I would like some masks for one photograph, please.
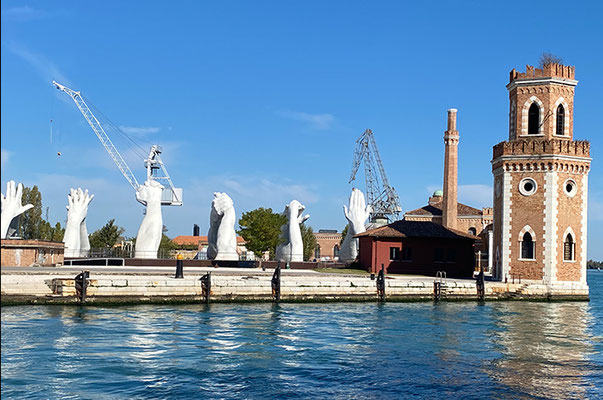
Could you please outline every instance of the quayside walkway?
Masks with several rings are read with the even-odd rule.
[[[471,279],[441,279],[432,277],[411,275],[387,275],[380,286],[379,279],[366,274],[327,273],[310,270],[281,270],[277,277],[272,269],[194,267],[184,268],[184,278],[174,278],[175,267],[84,267],[89,274],[82,294],[82,281],[75,278],[84,268],[63,266],[51,268],[27,267],[1,267],[1,295],[2,305],[19,304],[78,304],[82,303],[91,304],[195,302],[299,301],[317,302],[328,301],[389,301],[478,300],[476,281]],[[552,289],[538,282],[507,283],[486,281],[483,296],[485,301],[494,300],[526,299],[537,300],[588,300],[588,290],[581,287],[561,287]]]

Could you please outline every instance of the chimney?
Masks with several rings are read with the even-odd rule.
[[[199,236],[200,230],[198,225],[196,224],[194,224],[193,229],[193,236]]]
[[[444,134],[445,150],[444,171],[443,194],[442,221],[444,227],[456,229],[457,225],[457,201],[458,179],[458,147],[459,135],[456,129],[456,119],[457,109],[448,109],[448,127]]]

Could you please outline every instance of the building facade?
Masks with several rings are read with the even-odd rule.
[[[341,248],[342,234],[337,232],[336,230],[324,230],[322,229],[317,232],[313,232],[316,239],[316,245],[313,256],[312,258],[318,261],[323,261],[338,260],[340,248]]]
[[[509,94],[509,139],[493,147],[492,171],[494,178],[494,242],[495,276],[502,281],[517,277],[529,281],[538,281],[551,286],[560,285],[581,288],[586,287],[587,204],[588,174],[590,167],[590,145],[588,141],[573,140],[573,110],[574,91],[577,84],[574,67],[551,63],[539,69],[527,65],[525,74],[512,69],[507,87]]]

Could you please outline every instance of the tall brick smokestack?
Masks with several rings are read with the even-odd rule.
[[[456,128],[456,121],[457,109],[448,109],[448,126],[444,135],[445,149],[444,172],[442,222],[444,227],[456,229],[457,225],[457,211],[458,171],[458,148],[459,134]]]

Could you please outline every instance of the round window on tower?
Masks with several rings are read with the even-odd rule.
[[[571,179],[567,179],[564,183],[563,185],[564,193],[569,197],[573,197],[576,195],[577,191],[577,185],[575,181]]]
[[[519,186],[519,190],[521,194],[525,196],[529,196],[535,193],[537,189],[537,185],[535,181],[531,178],[525,178],[520,181]]]

